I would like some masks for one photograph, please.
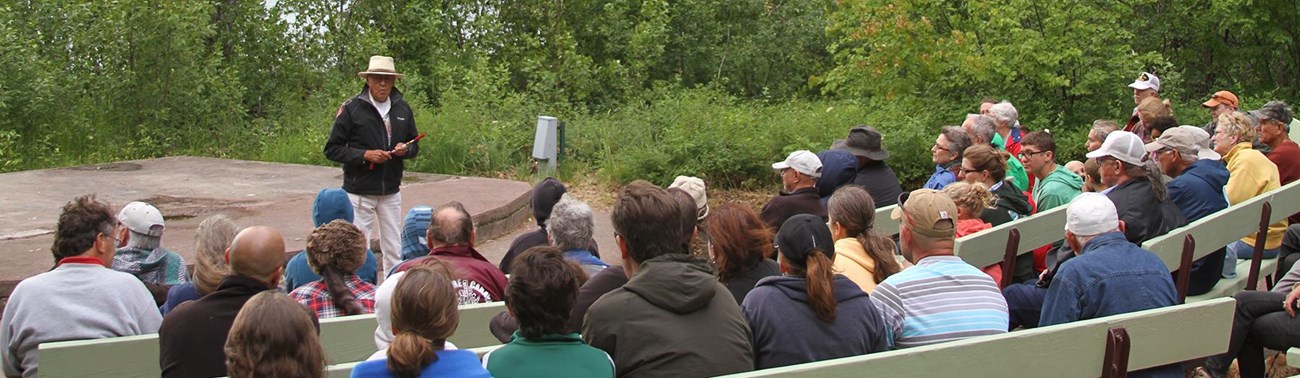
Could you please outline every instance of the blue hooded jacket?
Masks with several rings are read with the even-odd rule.
[[[856,174],[857,159],[853,154],[846,151],[828,150],[816,153],[822,164],[821,176],[817,179],[816,186],[823,205],[827,204],[830,196],[840,187],[853,181]]]
[[[1229,178],[1229,172],[1221,162],[1214,160],[1200,159],[1192,163],[1180,175],[1169,182],[1168,187],[1169,196],[1190,222],[1228,207],[1223,190]]]
[[[338,188],[327,188],[320,191],[315,199],[312,212],[314,225],[318,227],[334,220],[343,220],[349,222],[354,221],[354,212],[350,201],[345,191]],[[286,291],[291,291],[299,286],[322,279],[319,275],[312,271],[307,261],[305,250],[296,255],[287,262],[284,275],[284,283]],[[367,249],[365,261],[356,273],[361,280],[375,285],[376,279],[377,263],[373,253]]]
[[[403,221],[402,246],[401,245],[402,259],[404,261],[428,255],[430,250],[427,244],[427,230],[431,221],[432,213],[432,207],[423,205],[417,205],[409,210]]]

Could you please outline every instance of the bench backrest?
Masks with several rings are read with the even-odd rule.
[[[1040,376],[1049,371],[1053,377],[1067,377],[1093,378],[1101,375],[1107,335],[1110,328],[1124,327],[1132,341],[1129,357],[1129,370],[1138,370],[1226,352],[1235,303],[1230,297],[1215,300],[1151,310],[997,335],[980,337],[941,344],[796,365],[733,375],[728,377],[862,377],[866,371],[873,376]],[[999,363],[1012,355],[1017,363]]]
[[[1300,212],[1300,180],[1287,184],[1267,194],[1272,207],[1273,207],[1270,219],[1270,223],[1279,221]]]
[[[1066,206],[1059,206],[1044,212],[1018,219],[978,233],[957,239],[954,248],[955,254],[971,265],[981,267],[992,265],[1003,261],[1009,233],[1013,229],[1019,230],[1021,240],[1016,250],[1022,255],[1042,246],[1064,239],[1065,214]]]
[[[893,209],[897,208],[897,204],[888,206],[876,209],[873,228],[878,232],[886,236],[892,236],[898,234],[899,230],[899,221],[890,218]]]
[[[40,344],[40,372],[42,376],[64,377],[121,376],[157,376],[161,374],[159,363],[159,348],[157,334],[91,340],[68,341]],[[377,324],[373,314],[321,319],[321,344],[330,362],[343,363],[364,360],[376,351],[373,337]],[[456,334],[450,340],[459,347],[465,349],[501,344],[488,330],[488,323],[493,316],[505,310],[503,301],[489,303],[459,306],[461,319]]]
[[[1227,208],[1206,216],[1196,221],[1170,231],[1163,235],[1144,242],[1141,246],[1160,257],[1170,271],[1176,270],[1179,265],[1185,236],[1191,234],[1195,240],[1193,259],[1199,259],[1245,236],[1258,231],[1260,215],[1264,204],[1272,196],[1258,196],[1247,201]]]
[[[121,377],[144,376],[156,377],[161,375],[159,363],[159,347],[156,334],[131,336],[94,340],[68,341],[41,344],[39,348],[39,374],[43,377]]]

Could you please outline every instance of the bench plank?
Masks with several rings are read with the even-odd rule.
[[[954,253],[968,263],[977,267],[989,266],[1003,261],[1009,233],[1013,228],[1020,231],[1021,240],[1017,248],[1020,256],[1037,248],[1064,239],[1065,214],[1066,206],[1059,206],[1048,211],[1019,219],[999,226],[957,239],[954,246]]]
[[[93,340],[83,340],[40,344],[40,371],[42,376],[59,377],[136,376],[160,376],[158,334],[143,335]],[[321,343],[329,362],[337,364],[364,360],[376,351],[372,336],[378,324],[373,313],[321,320]],[[488,323],[493,315],[505,310],[504,302],[489,303],[460,306],[461,319],[452,342],[461,348],[466,349],[501,344],[488,330]]]
[[[69,341],[39,344],[39,374],[43,377],[113,377],[146,376],[156,377],[161,375],[159,360],[160,353],[156,333],[147,335],[129,336],[108,339]]]
[[[1107,332],[1110,328],[1125,327],[1133,341],[1129,362],[1130,369],[1135,370],[1198,358],[1226,351],[1235,303],[1230,297],[1196,304],[1175,306],[997,335],[979,337],[941,344],[803,364],[736,374],[728,377],[859,377],[868,371],[874,376],[1040,376],[1047,370],[1056,378],[1101,376]],[[1015,355],[1017,363],[989,363]]]
[[[893,209],[897,208],[897,205],[890,205],[876,210],[874,220],[874,224],[873,229],[886,236],[892,236],[899,233],[899,221],[890,218]]]
[[[1143,243],[1142,247],[1156,254],[1165,264],[1170,271],[1176,270],[1180,263],[1184,237],[1189,234],[1193,235],[1196,241],[1192,260],[1199,259],[1245,236],[1257,232],[1263,205],[1271,197],[1267,196],[1259,196],[1242,203],[1211,214],[1189,224],[1170,231],[1164,235],[1149,240]]]
[[[449,340],[461,349],[468,349],[500,344],[502,343],[489,331],[489,323],[492,317],[506,310],[504,302],[492,302],[480,304],[464,305],[459,307],[460,315],[459,325],[455,333]]]

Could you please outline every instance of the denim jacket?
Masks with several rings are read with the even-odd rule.
[[[1045,326],[1169,306],[1177,304],[1177,295],[1171,276],[1163,262],[1155,255],[1126,240],[1124,233],[1111,232],[1099,235],[1088,242],[1078,256],[1063,263],[1047,291],[1042,310],[1040,326]]]

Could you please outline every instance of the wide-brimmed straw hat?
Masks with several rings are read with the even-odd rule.
[[[358,72],[358,76],[364,78],[370,75],[380,75],[393,76],[396,78],[400,78],[404,76],[404,74],[396,72],[392,57],[375,55],[370,58],[368,69],[365,71]]]

